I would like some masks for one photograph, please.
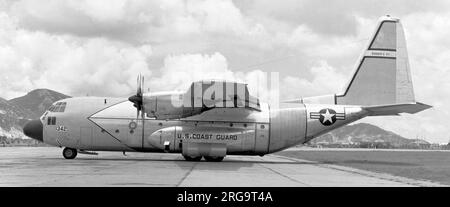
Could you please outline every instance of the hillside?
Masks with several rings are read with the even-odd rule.
[[[388,131],[374,125],[369,124],[365,123],[359,123],[357,124],[344,126],[321,136],[311,141],[312,145],[313,144],[321,142],[336,143],[344,143],[367,142],[388,142],[394,145],[400,146],[401,145],[406,145],[417,140],[408,139],[401,136],[392,132]]]
[[[8,137],[12,138],[17,137],[21,137],[23,136],[22,131],[22,126],[28,121],[27,116],[27,114],[19,107],[15,106],[11,104],[6,100],[2,98],[0,98],[0,136]]]

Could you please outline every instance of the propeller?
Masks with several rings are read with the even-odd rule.
[[[139,74],[137,78],[137,90],[136,95],[134,95],[128,98],[129,101],[133,103],[134,107],[136,107],[137,111],[136,121],[137,119],[138,121],[139,115],[140,111],[141,113],[141,117],[143,122],[144,120],[144,111],[143,96],[143,92],[142,88],[144,87],[144,78],[143,76]]]

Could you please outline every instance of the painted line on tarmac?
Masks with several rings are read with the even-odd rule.
[[[308,184],[295,179],[291,177],[281,173],[269,167],[262,165],[264,164],[258,164],[262,167],[265,168],[278,175],[288,179],[294,182],[299,183],[308,187],[312,186]]]
[[[199,164],[199,162],[195,162],[190,169],[177,184],[176,187],[179,187],[184,181],[193,171],[195,167]]]

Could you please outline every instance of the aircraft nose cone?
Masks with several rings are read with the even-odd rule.
[[[43,142],[43,125],[41,121],[39,120],[32,120],[28,122],[27,122],[23,129],[24,134],[29,137],[37,140]]]

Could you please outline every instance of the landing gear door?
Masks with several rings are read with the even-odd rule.
[[[269,124],[256,124],[255,146],[255,153],[263,155],[267,153],[268,153],[269,135]]]

